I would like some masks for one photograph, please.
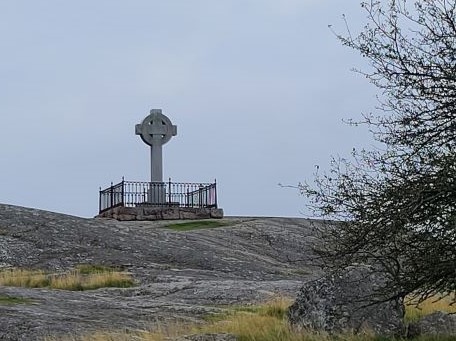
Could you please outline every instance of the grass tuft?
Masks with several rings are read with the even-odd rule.
[[[50,282],[50,278],[44,271],[40,270],[11,269],[0,270],[0,285],[7,286],[35,288],[45,287],[49,286]]]
[[[268,317],[273,317],[279,319],[285,319],[288,308],[293,302],[291,298],[277,297],[265,303],[256,305],[247,305],[233,306],[229,307],[229,315],[235,315],[239,313],[248,313]]]
[[[201,220],[199,221],[194,221],[182,223],[169,224],[169,225],[164,226],[165,228],[181,232],[185,231],[189,231],[201,229],[205,229],[221,227],[228,226],[228,223],[224,221],[218,220]]]
[[[130,275],[119,271],[103,269],[90,268],[83,265],[82,270],[77,268],[69,273],[57,274],[50,274],[40,270],[9,269],[0,271],[0,285],[7,286],[34,288],[46,288],[68,290],[74,291],[91,290],[108,287],[117,287],[124,288],[134,286],[134,281]]]

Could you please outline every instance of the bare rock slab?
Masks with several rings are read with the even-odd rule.
[[[384,336],[403,336],[405,331],[403,320],[405,309],[402,299],[396,299],[378,303],[378,290],[384,285],[386,278],[381,273],[374,271],[370,266],[361,266],[347,268],[341,275],[327,275],[319,279],[305,283],[301,289],[295,302],[289,309],[288,316],[290,323],[297,329],[324,331],[330,334],[344,332],[362,333],[366,332]]]
[[[285,218],[225,217],[220,227],[188,231],[178,231],[168,228],[170,221],[119,221],[112,219],[87,219],[21,207],[0,204],[0,269],[10,267],[39,269],[54,273],[66,273],[80,264],[91,264],[118,267],[131,273],[137,285],[131,288],[101,288],[93,291],[73,292],[62,290],[17,288],[0,286],[0,296],[24,298],[27,304],[0,304],[0,340],[11,341],[42,340],[44,336],[81,335],[100,330],[140,330],[177,321],[202,323],[206,316],[220,313],[225,305],[252,303],[265,300],[276,295],[295,296],[304,281],[315,277],[314,267],[310,264],[314,240],[312,222],[305,219]]]

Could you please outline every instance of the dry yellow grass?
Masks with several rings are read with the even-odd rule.
[[[204,327],[202,329],[203,332],[228,332],[240,336],[241,340],[249,340],[253,341],[260,340],[285,340],[289,341],[308,340],[316,340],[315,335],[299,333],[292,331],[284,321],[272,316],[264,316],[246,312],[236,314],[224,321],[220,321]],[[319,335],[318,340],[324,340],[323,335]]]
[[[230,307],[229,312],[220,316],[208,318],[208,323],[201,325],[184,325],[178,323],[160,327],[153,331],[120,332],[100,332],[80,337],[49,338],[45,341],[163,341],[183,335],[207,333],[231,333],[237,336],[239,341],[366,341],[388,340],[366,335],[339,335],[335,338],[325,334],[315,334],[295,331],[290,328],[286,320],[285,313],[292,300],[287,298],[277,298],[264,304],[256,305]],[[454,311],[454,307],[449,306],[450,300],[443,300],[438,303],[434,301],[423,302],[422,313],[429,313],[436,310]],[[452,338],[420,338],[419,341],[448,341]],[[413,310],[408,306],[408,315]]]
[[[422,317],[430,314],[437,311],[441,311],[451,313],[456,313],[456,293],[451,295],[438,297],[432,297],[422,302],[417,306],[411,300],[406,307],[406,317],[405,317],[407,321],[414,321]]]
[[[153,330],[122,331],[99,331],[91,334],[80,336],[49,337],[44,339],[44,341],[131,341],[133,340],[138,341],[166,341],[184,335],[188,335],[193,333],[196,331],[196,327],[191,325],[179,323],[170,324],[159,326]]]
[[[9,269],[0,271],[0,285],[33,288],[47,287],[52,289],[73,290],[91,290],[106,287],[131,287],[134,283],[130,275],[123,272],[116,271],[94,272],[86,274],[77,269],[68,273],[56,274],[50,274],[40,270]]]
[[[6,286],[27,287],[32,288],[45,287],[49,285],[49,279],[45,272],[40,270],[9,269],[0,271],[0,285]]]
[[[201,325],[184,325],[178,323],[160,327],[154,330],[148,331],[126,332],[101,332],[79,337],[50,338],[45,341],[134,341],[162,341],[184,335],[207,333],[231,333],[237,336],[240,341],[327,341],[332,340],[328,335],[322,334],[301,333],[290,329],[285,317],[286,310],[291,302],[291,299],[285,298],[278,298],[267,303],[259,305],[239,306],[235,306],[230,309],[228,313],[215,317],[211,317],[208,323]],[[354,341],[369,340],[371,338],[350,336],[340,336],[338,341]]]

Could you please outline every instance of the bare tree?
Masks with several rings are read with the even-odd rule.
[[[319,251],[328,267],[336,269],[355,263],[373,261],[382,265],[390,275],[401,295],[413,293],[422,299],[435,294],[456,292],[456,30],[456,0],[399,0],[377,1],[372,0],[360,4],[366,11],[368,20],[361,33],[353,36],[348,28],[345,35],[336,34],[342,44],[356,50],[370,62],[370,70],[358,71],[379,89],[379,105],[359,123],[366,124],[382,149],[354,151],[349,159],[333,159],[329,170],[325,173],[317,173],[314,182],[300,185],[302,193],[309,198],[309,205],[315,213],[326,219],[341,220],[337,227],[329,226],[322,231],[326,242]]]

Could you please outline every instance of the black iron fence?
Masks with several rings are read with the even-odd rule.
[[[149,206],[172,206],[201,208],[205,207],[210,208],[217,208],[217,199],[216,182],[212,183],[181,183],[171,182],[170,178],[168,182],[147,182],[127,181],[123,180],[119,183],[115,185],[111,183],[111,187],[99,191],[99,212],[101,213],[109,209],[120,206],[128,207]]]

